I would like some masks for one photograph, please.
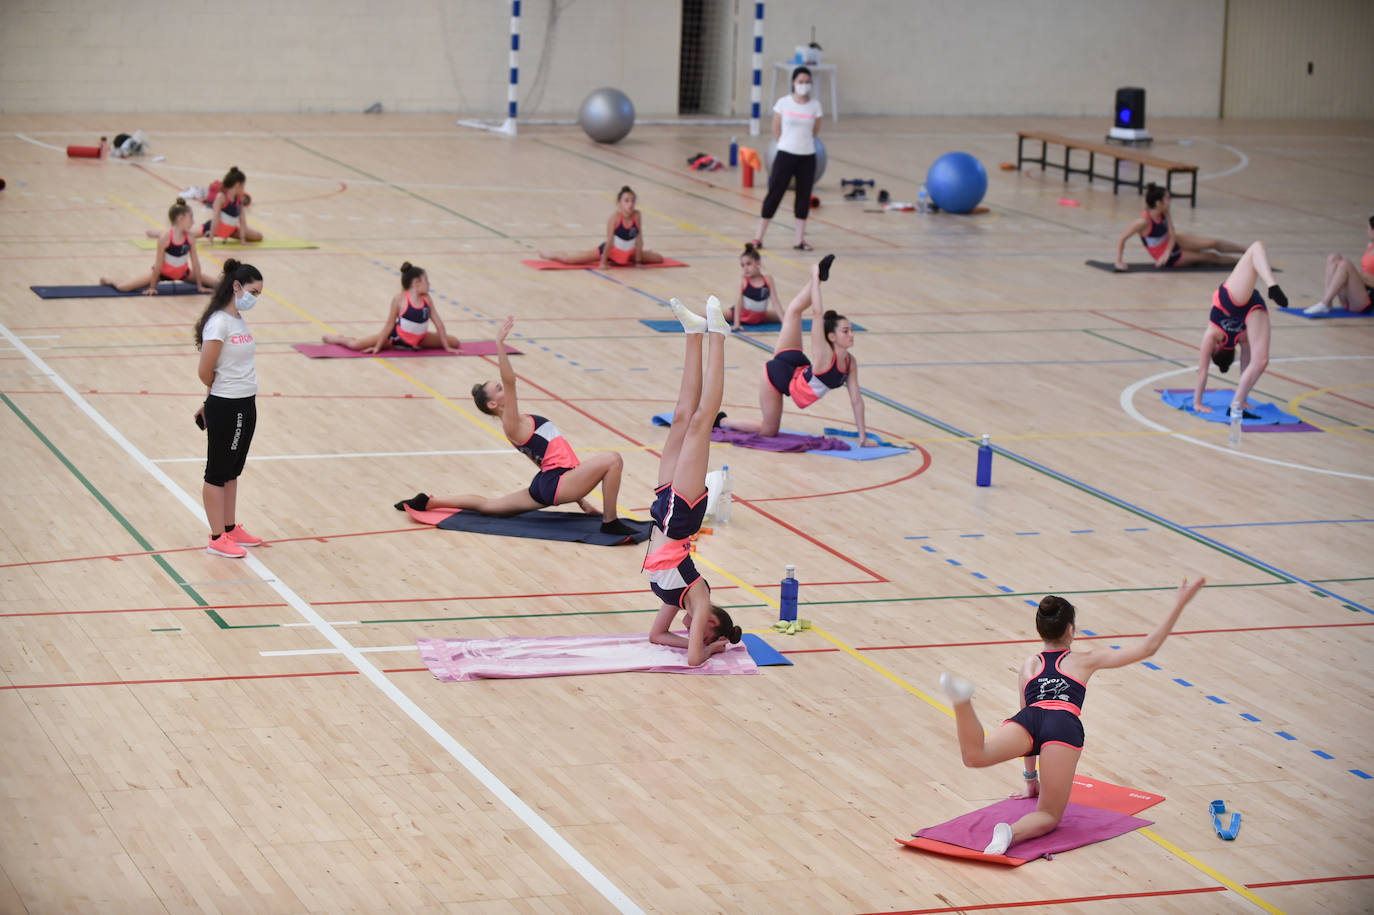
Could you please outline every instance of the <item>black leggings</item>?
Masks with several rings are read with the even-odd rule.
[[[798,220],[806,220],[809,212],[816,167],[816,154],[798,155],[778,150],[769,177],[769,190],[762,207],[762,218],[773,219],[787,188],[795,176],[796,181],[795,204],[795,215]]]
[[[256,425],[256,412],[255,397],[229,399],[210,395],[205,402],[204,409],[207,437],[207,458],[204,481],[210,485],[221,486],[239,477],[243,470]]]

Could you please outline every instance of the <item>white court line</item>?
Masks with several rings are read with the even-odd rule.
[[[1240,161],[1235,165],[1220,172],[1204,175],[1199,173],[1198,180],[1203,181],[1225,177],[1238,172],[1249,166],[1250,161],[1248,156],[1238,148],[1213,140],[1202,140],[1208,142],[1227,150],[1239,157]]]
[[[1353,479],[1374,480],[1374,476],[1343,472],[1283,461],[1252,454],[1226,446],[1222,446],[1173,431],[1168,427],[1146,418],[1133,406],[1133,397],[1142,387],[1171,376],[1188,373],[1196,373],[1196,367],[1185,367],[1164,372],[1145,378],[1129,386],[1122,391],[1119,398],[1121,407],[1128,416],[1153,429],[1172,433],[1172,437],[1232,456],[1305,471]],[[1374,356],[1299,356],[1274,358],[1269,362],[1336,361],[1355,359],[1370,359]]]
[[[22,140],[41,147],[61,152],[65,152],[65,148],[42,142],[27,136],[21,133],[16,133],[15,136]]]
[[[307,460],[394,457],[497,454],[502,455],[519,454],[511,449],[500,449],[468,450],[447,450],[391,452],[343,453],[288,455],[255,455],[250,459],[255,462],[278,460]],[[155,459],[150,462],[156,464],[191,463],[203,462],[206,458],[202,455],[197,457]]]
[[[392,682],[355,647],[334,629],[313,607],[277,578],[265,564],[250,553],[242,562],[254,573],[270,581],[271,587],[326,640],[331,644],[408,717],[428,734],[571,867],[620,912],[643,914],[641,909],[493,773]],[[84,398],[4,325],[0,323],[0,334],[25,355],[68,399],[197,519],[198,524],[204,523],[202,506],[181,488],[87,402]]]

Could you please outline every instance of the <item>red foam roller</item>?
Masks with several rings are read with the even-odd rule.
[[[102,154],[102,148],[97,146],[83,146],[69,145],[66,149],[67,157],[82,158],[100,158]]]

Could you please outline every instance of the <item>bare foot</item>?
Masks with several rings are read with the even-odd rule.
[[[99,281],[99,285],[104,285],[113,286],[117,285],[116,281],[105,277],[101,277]]]
[[[327,334],[322,336],[322,341],[326,344],[342,345],[345,339],[342,335],[336,334]]]

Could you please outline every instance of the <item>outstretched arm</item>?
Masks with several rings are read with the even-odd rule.
[[[170,242],[171,231],[159,236],[156,259],[151,271],[150,283],[142,293],[146,295],[158,295],[158,283],[161,278],[162,271],[165,261],[166,250]],[[194,251],[194,244],[191,249]]]
[[[863,447],[868,445],[863,398],[858,378],[858,363],[852,352],[848,355],[850,366],[846,381],[846,385],[850,398],[858,436],[859,446]]]
[[[448,343],[448,335],[442,319],[436,309],[431,309],[431,320],[434,324],[442,347],[446,352],[452,353],[457,351]]]
[[[525,437],[521,435],[521,416],[519,410],[517,394],[517,380],[506,351],[505,340],[513,327],[514,317],[508,315],[499,330],[496,338],[499,370],[504,396],[502,407],[502,418],[503,430],[509,440],[519,443]]]
[[[1206,386],[1212,352],[1212,337],[1210,324],[1208,329],[1204,333],[1199,349],[1199,363],[1193,401],[1194,412],[1201,413],[1204,409],[1202,401]]]
[[[1185,577],[1176,594],[1173,608],[1163,621],[1142,641],[1133,644],[1123,645],[1118,651],[1097,651],[1086,653],[1083,659],[1091,671],[1123,667],[1147,659],[1156,653],[1172,630],[1183,610],[1191,600],[1206,583],[1206,578],[1201,576],[1192,582]]]
[[[605,240],[600,251],[599,266],[602,270],[606,268],[610,252],[613,245],[614,237],[614,233],[619,217],[619,212],[618,210],[608,218]]]
[[[1124,247],[1127,241],[1131,236],[1139,234],[1145,227],[1144,219],[1137,219],[1129,225],[1118,241],[1115,264],[1116,269],[1122,271],[1127,269],[1124,259]]]
[[[389,341],[399,315],[403,296],[399,294],[394,297],[390,304],[387,318],[383,328],[379,331],[375,344],[366,350],[374,354],[379,352]]]

